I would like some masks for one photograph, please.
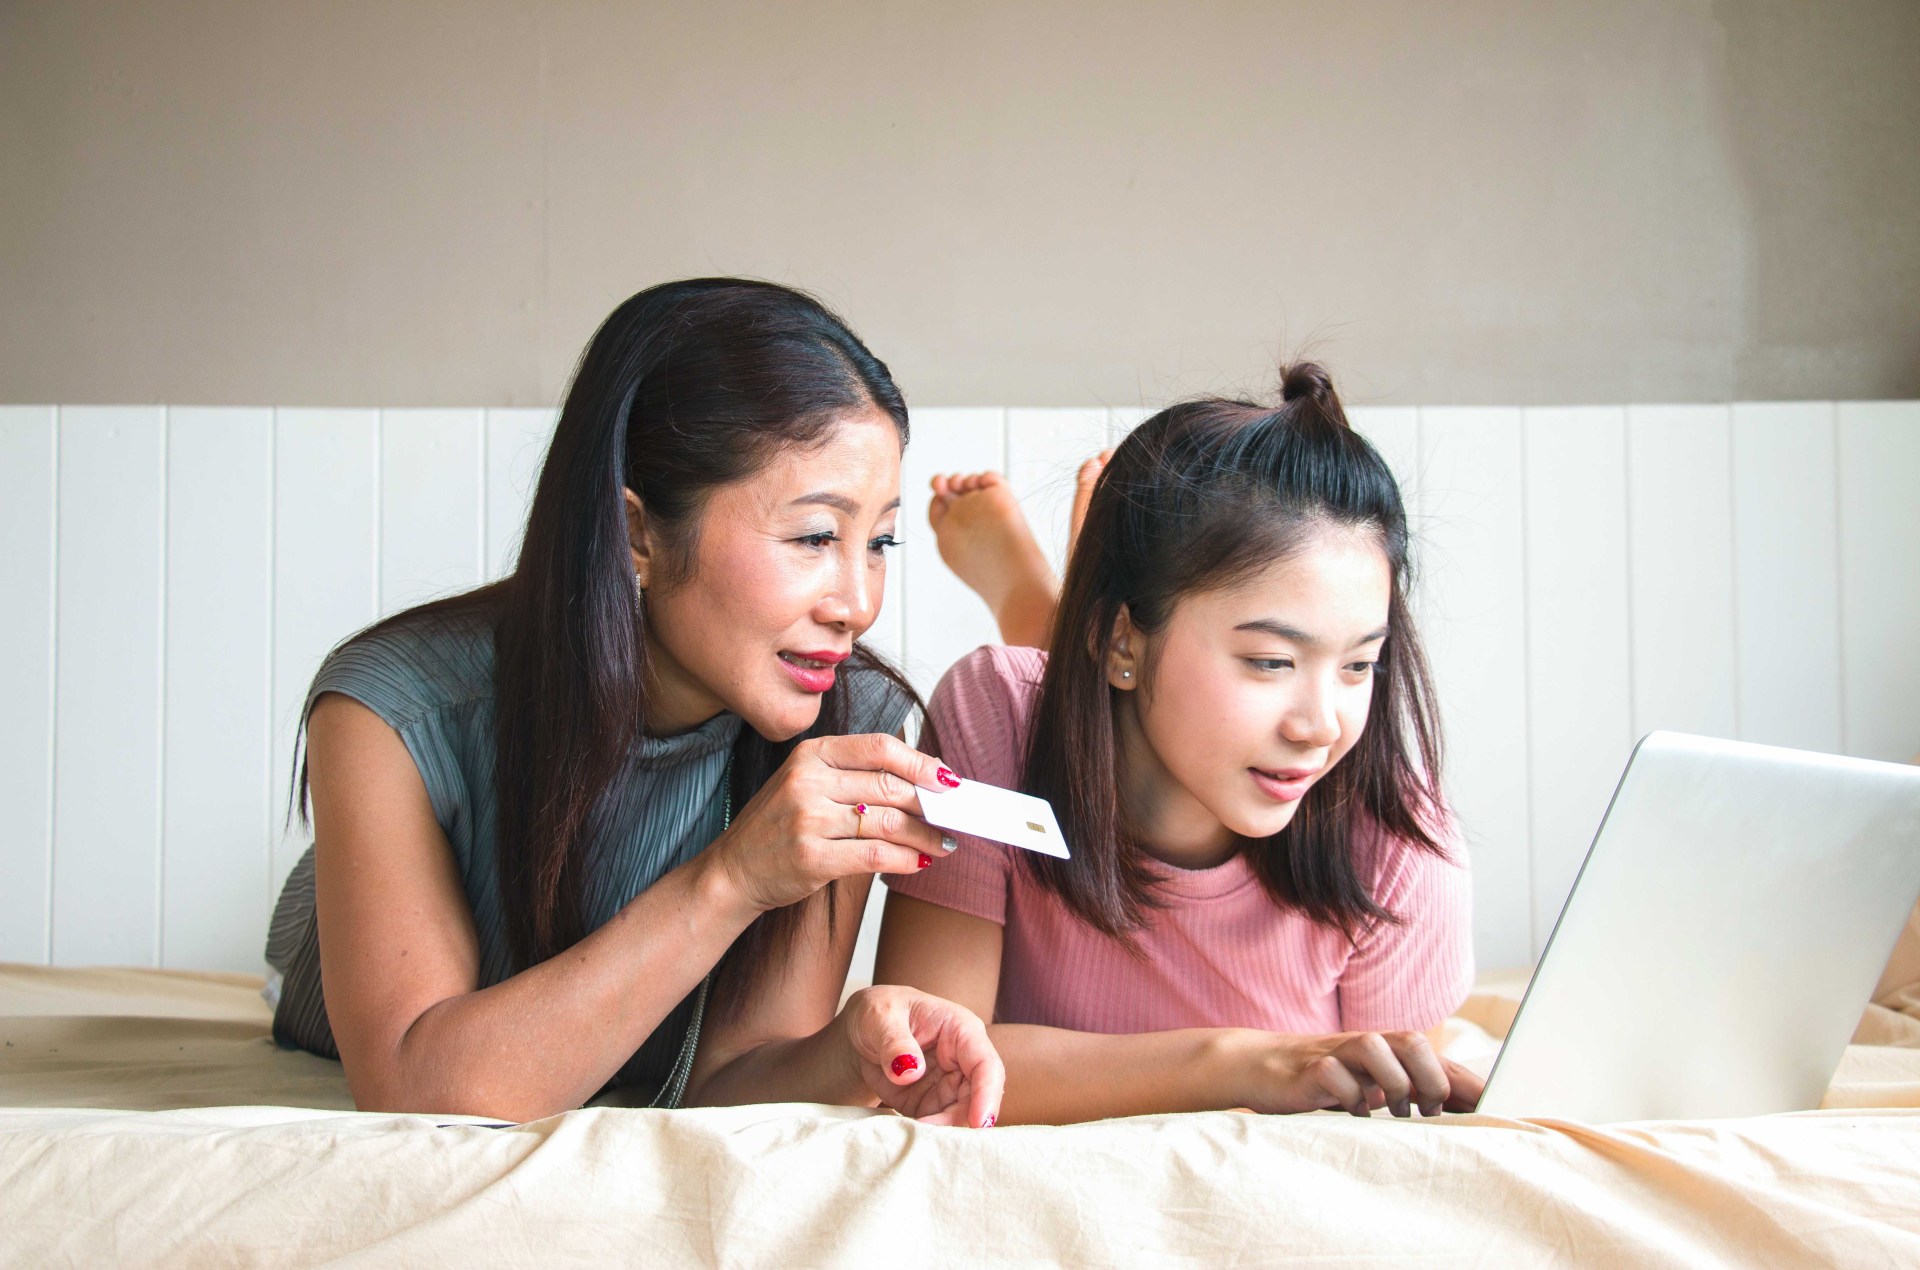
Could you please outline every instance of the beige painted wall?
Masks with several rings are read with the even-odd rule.
[[[174,3],[0,0],[0,400],[509,405],[553,403],[590,329],[624,294],[687,273],[745,272],[812,287],[847,312],[919,404],[1123,404],[1263,380],[1276,350],[1311,343],[1355,398],[1375,401],[1544,402],[1920,396],[1920,3],[1331,1],[1327,2],[632,4],[498,0],[184,0]]]

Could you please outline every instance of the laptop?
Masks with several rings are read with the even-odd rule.
[[[1649,1119],[1734,1117],[1817,1108],[1920,889],[1920,768],[1657,731],[1635,747],[1492,1070],[1479,1109],[1483,1114],[1605,1123]]]

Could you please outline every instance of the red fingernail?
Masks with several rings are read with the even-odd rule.
[[[923,853],[918,856],[918,868],[923,869],[929,868],[933,861],[931,857]]]
[[[961,783],[960,779],[949,769],[943,766],[937,770],[936,776],[940,783],[950,788],[958,788]]]
[[[982,1122],[981,1128],[991,1128],[995,1126],[996,1122],[996,1116],[989,1114]]]
[[[909,1054],[902,1054],[893,1059],[891,1063],[892,1074],[897,1077],[905,1073],[918,1069],[919,1061],[913,1056]]]

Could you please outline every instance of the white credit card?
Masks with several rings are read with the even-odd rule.
[[[1071,858],[1052,808],[1044,799],[964,778],[958,788],[930,791],[923,788],[917,791],[925,821],[939,827],[1065,859]]]

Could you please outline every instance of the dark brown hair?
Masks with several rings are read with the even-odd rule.
[[[355,639],[403,624],[449,624],[477,618],[491,623],[495,637],[497,861],[500,896],[512,955],[522,969],[551,957],[587,935],[582,901],[613,784],[647,719],[648,641],[630,557],[623,487],[634,490],[668,541],[665,582],[685,580],[700,512],[713,489],[753,477],[780,449],[820,444],[848,412],[878,407],[895,422],[903,447],[909,432],[906,406],[888,371],[837,316],[812,297],[769,283],[727,277],[670,282],[641,291],[616,308],[591,339],[577,367],[539,476],[515,572],[498,583],[391,616]],[[732,803],[742,807],[804,738],[842,733],[850,724],[850,676],[843,673],[823,697],[818,720],[801,736],[772,741],[743,726],[732,754]],[[762,915],[735,943],[721,963],[719,1005],[737,1006],[741,978],[796,938],[807,910],[824,906],[828,931],[833,925],[832,885],[807,901]],[[904,677],[858,643],[846,668],[876,670],[917,703]]]
[[[1349,753],[1309,791],[1286,829],[1244,848],[1264,889],[1280,904],[1353,937],[1376,922],[1397,920],[1372,898],[1354,857],[1354,845],[1370,825],[1443,855],[1433,831],[1439,809],[1441,738],[1427,666],[1407,604],[1410,570],[1405,511],[1391,471],[1370,444],[1350,428],[1328,376],[1318,365],[1303,362],[1284,371],[1280,405],[1214,398],[1174,405],[1143,422],[1116,450],[1097,483],[1066,574],[1024,762],[1023,790],[1052,801],[1075,853],[1070,861],[1017,852],[1036,878],[1092,927],[1129,942],[1156,902],[1146,856],[1126,825],[1119,793],[1120,760],[1107,667],[1119,615],[1150,635],[1164,628],[1181,597],[1233,584],[1299,551],[1316,531],[1332,524],[1375,533],[1390,566],[1389,633],[1374,680],[1368,725]]]

